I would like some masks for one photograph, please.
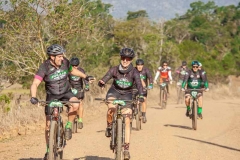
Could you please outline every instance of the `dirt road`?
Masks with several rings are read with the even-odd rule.
[[[230,100],[204,100],[203,119],[198,121],[198,131],[191,130],[191,122],[189,118],[185,117],[185,109],[184,105],[177,105],[171,98],[166,110],[160,109],[155,100],[151,100],[147,113],[147,123],[143,125],[143,130],[139,131],[133,130],[131,140],[130,151],[132,160],[185,160],[189,159],[194,160],[225,160],[229,159],[234,160],[240,160],[240,99]],[[105,126],[105,115],[102,114],[94,119],[84,124],[84,128],[76,134],[74,134],[72,140],[68,141],[64,152],[64,159],[71,160],[111,160],[114,156],[109,147],[109,139],[104,136]],[[44,134],[43,132],[29,136],[22,136],[8,141],[0,142],[0,160],[18,160],[41,160],[45,152]]]

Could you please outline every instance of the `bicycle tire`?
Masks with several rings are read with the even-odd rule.
[[[49,142],[49,160],[56,160],[58,156],[57,150],[56,145],[57,147],[57,122],[55,121],[51,121],[50,129]]]
[[[197,130],[197,101],[195,100],[193,100],[192,105],[192,128],[195,130]]]
[[[182,98],[181,89],[182,88],[178,87],[177,92],[177,104],[180,104],[181,102],[181,98],[182,100],[181,96]]]
[[[138,108],[138,114],[136,116],[136,129],[137,131],[141,130],[141,113],[140,109],[141,105],[139,103]]]
[[[123,135],[122,130],[122,119],[120,118],[118,119],[117,120],[117,138],[116,153],[116,160],[121,160],[122,156],[122,133]]]
[[[160,107],[162,104],[162,90],[160,86],[160,94],[159,101],[160,99],[159,104]]]
[[[163,92],[161,97],[162,101],[161,105],[162,107],[162,109],[166,109],[167,95],[165,88],[162,92]],[[164,102],[164,96],[166,98]]]

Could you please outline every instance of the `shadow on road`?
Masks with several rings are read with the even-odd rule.
[[[166,127],[172,127],[185,129],[192,130],[192,128],[187,126],[176,125],[168,124],[163,125]]]
[[[18,160],[42,160],[42,158],[21,158]]]
[[[236,151],[238,151],[239,153],[240,149],[238,149],[226,146],[217,144],[215,143],[205,141],[191,138],[187,137],[186,137],[175,135],[177,137],[185,139],[194,141],[207,144],[220,147],[231,150]]]
[[[105,130],[104,130],[100,130],[95,132],[100,133],[105,132]]]
[[[87,156],[85,157],[75,158],[72,160],[114,160],[109,158],[104,157],[92,156]]]
[[[164,110],[160,107],[149,107],[151,108],[159,110]]]

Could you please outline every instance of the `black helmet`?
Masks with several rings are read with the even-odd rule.
[[[141,59],[137,59],[136,61],[136,65],[144,65],[144,61]]]
[[[79,59],[76,57],[72,57],[74,58],[71,58],[70,62],[72,66],[78,66],[80,63]]]
[[[56,56],[64,53],[65,52],[66,52],[64,48],[60,45],[56,44],[54,44],[52,45],[47,48],[47,53],[49,56],[53,55],[51,56]]]
[[[186,61],[182,61],[182,66],[186,66],[187,64],[187,62]]]
[[[199,66],[199,62],[197,61],[192,61],[192,64],[191,62],[192,66],[195,65]]]
[[[134,53],[133,49],[129,48],[123,48],[122,50],[121,48],[120,55],[121,56],[125,57],[134,58],[135,57],[135,53]]]

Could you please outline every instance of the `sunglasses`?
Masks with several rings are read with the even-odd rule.
[[[164,65],[162,66],[166,66],[168,65]]]
[[[192,68],[198,68],[198,66],[192,66]]]
[[[127,61],[131,61],[133,59],[129,57],[121,57],[122,62],[123,61],[126,60]]]

